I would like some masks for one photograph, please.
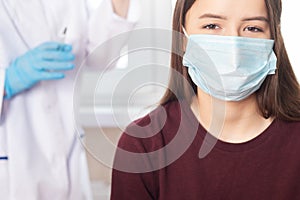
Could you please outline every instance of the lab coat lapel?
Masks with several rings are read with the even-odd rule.
[[[9,13],[12,22],[17,30],[16,30],[20,36],[24,41],[29,48],[33,48],[42,43],[51,40],[51,32],[48,25],[47,20],[45,16],[45,10],[42,6],[41,2],[38,0],[28,0],[24,1],[20,0],[3,0],[6,8]]]

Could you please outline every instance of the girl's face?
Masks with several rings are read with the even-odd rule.
[[[236,36],[258,38],[271,39],[270,31],[269,22],[266,5],[264,0],[196,0],[195,2],[186,14],[185,23],[185,28],[188,34],[208,34],[228,36]]]

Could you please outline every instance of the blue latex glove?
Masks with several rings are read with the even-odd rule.
[[[64,74],[62,71],[66,70],[70,70],[74,68],[73,60],[74,62],[75,57],[72,53],[72,46],[70,45],[53,42],[47,42],[29,51],[12,62],[10,66],[6,69],[5,86],[5,98],[8,99],[19,93],[32,87],[40,81],[45,80],[51,80],[60,79],[64,78]]]

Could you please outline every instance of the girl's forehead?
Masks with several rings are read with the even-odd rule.
[[[188,12],[190,16],[196,17],[205,13],[216,14],[220,15],[225,16],[228,18],[242,18],[256,16],[262,16],[267,17],[267,10],[265,2],[265,0],[196,0]]]

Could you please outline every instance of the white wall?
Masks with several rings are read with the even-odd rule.
[[[83,75],[83,81],[81,85],[81,93],[80,98],[81,106],[80,111],[81,115],[80,120],[84,126],[89,127],[98,126],[94,119],[93,111],[97,117],[97,120],[102,122],[101,125],[107,127],[113,127],[117,125],[114,119],[114,114],[123,115],[114,106],[114,110],[112,110],[111,103],[112,95],[114,95],[114,100],[120,100],[120,102],[127,102],[126,95],[122,96],[119,92],[115,92],[115,87],[123,78],[127,76],[131,69],[126,67],[126,61],[124,66],[118,66],[119,68],[110,71],[99,78],[99,72],[85,72]],[[145,28],[151,28],[167,30],[171,30],[172,12],[171,0],[140,0],[141,6],[141,14],[139,22],[136,27],[137,31]],[[141,98],[136,97],[136,98],[146,102],[139,103],[142,105],[134,105],[128,109],[128,113],[132,113],[132,119],[136,118],[136,116],[142,115],[146,112],[145,108],[158,102],[162,95],[162,88],[152,87],[154,88],[147,88],[143,87],[140,91],[146,94],[141,96]],[[140,66],[142,60],[142,64],[156,63],[155,61],[157,58],[154,50],[150,52],[141,50],[140,53],[131,53],[126,60],[128,60],[128,66],[132,68]],[[156,70],[153,70],[145,75],[141,73],[136,77],[134,81],[128,82],[127,81],[126,86],[122,92],[128,94],[134,91],[127,91],[132,89],[130,86],[134,84],[140,79],[144,80],[144,79],[149,78],[153,80],[159,77]],[[143,35],[139,35],[139,39],[130,35],[129,41],[129,44],[135,43],[130,41],[142,39],[155,47],[156,42],[154,34],[145,34]],[[101,79],[99,86],[96,91],[90,91],[94,87],[90,85]],[[120,110],[123,110],[124,106],[123,103],[119,103]],[[94,2],[95,6],[100,0],[89,0]],[[94,93],[95,95],[95,105],[94,105]],[[127,49],[131,50],[129,45]],[[124,124],[130,123],[125,121]],[[163,39],[168,41],[168,38]],[[112,111],[116,113],[113,114]]]
[[[300,29],[299,20],[300,16],[299,7],[299,1],[295,0],[283,0],[283,6],[282,23],[281,25],[286,47],[292,64],[295,72],[298,78],[298,81],[300,81],[300,56],[299,52],[300,42],[300,35],[299,33]]]

